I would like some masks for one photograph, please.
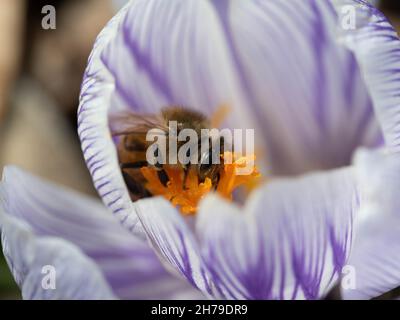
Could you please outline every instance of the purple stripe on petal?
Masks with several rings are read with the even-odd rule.
[[[209,272],[205,267],[201,259],[197,242],[189,227],[186,222],[176,209],[168,202],[162,198],[154,198],[141,200],[137,202],[139,216],[148,237],[154,248],[163,259],[168,264],[191,283],[195,287],[199,289],[206,295],[210,295],[211,289],[214,296],[219,289],[217,283],[210,283]]]
[[[16,168],[6,168],[0,187],[0,213],[3,208],[6,213],[19,219],[29,225],[36,237],[40,239],[46,237],[61,238],[77,247],[98,266],[115,294],[120,298],[155,299],[172,298],[171,293],[168,288],[158,288],[156,284],[168,282],[177,289],[187,291],[190,286],[181,280],[169,274],[161,264],[154,252],[145,241],[136,237],[122,227],[118,222],[99,201],[91,199],[68,190],[42,181]],[[144,293],[145,279],[151,279],[149,286],[154,288],[153,292]],[[11,252],[12,256],[18,253]],[[16,276],[18,280],[22,276]]]
[[[373,101],[375,110],[384,134],[387,147],[396,152],[400,145],[399,133],[400,119],[400,97],[399,93],[400,83],[398,78],[400,55],[400,40],[396,32],[389,22],[380,11],[371,5],[364,1],[358,0],[335,0],[333,2],[338,10],[344,5],[355,5],[358,24],[356,29],[351,31],[341,30],[343,43],[354,53],[356,57]]]
[[[261,1],[239,2],[217,1],[213,3],[219,16],[238,81],[245,96],[248,109],[255,117],[254,126],[267,144],[267,160],[276,173],[287,174],[300,173],[314,169],[332,168],[349,164],[354,150],[361,145],[375,145],[381,134],[377,128],[370,102],[370,98],[351,52],[337,45],[335,32],[337,15],[329,1],[320,1],[310,0],[301,2],[273,1]],[[342,88],[349,77],[353,80],[350,88]],[[348,101],[350,89],[353,93],[352,102]],[[348,61],[353,61],[352,68],[348,68]]]
[[[0,209],[0,224],[3,252],[14,276],[21,289],[23,299],[32,300],[58,300],[62,299],[75,300],[88,300],[93,299],[100,300],[116,298],[97,265],[80,251],[77,247],[62,239],[51,237],[37,237],[31,229],[22,221],[5,213]],[[47,272],[53,272],[55,287],[47,290],[43,285],[43,270]],[[55,269],[43,269],[48,265]]]
[[[82,85],[78,115],[78,131],[81,141],[83,153],[88,167],[91,173],[95,186],[101,195],[105,204],[110,204],[110,209],[119,219],[124,220],[129,230],[141,231],[136,226],[138,221],[133,208],[121,174],[118,169],[118,162],[114,144],[111,138],[110,131],[108,127],[108,105],[105,101],[109,101],[113,88],[113,80],[110,74],[104,66],[99,58],[105,46],[115,37],[120,23],[126,15],[127,7],[119,13],[106,27],[98,37],[91,55]]]
[[[122,29],[124,40],[126,41],[129,50],[132,55],[133,59],[135,59],[135,63],[148,75],[151,80],[154,87],[158,89],[164,96],[170,104],[174,104],[173,94],[168,82],[165,78],[163,74],[155,67],[149,57],[148,53],[142,52],[139,47],[135,40],[131,38],[129,20],[126,20]]]
[[[400,159],[397,154],[389,156],[383,153],[361,150],[356,154],[355,161],[357,176],[360,187],[360,212],[356,224],[355,233],[356,235],[348,265],[352,267],[353,274],[349,275],[353,277],[355,287],[348,286],[346,277],[343,278],[342,295],[345,299],[370,299],[381,295],[398,287],[400,280],[400,258],[399,254],[400,246],[400,218],[399,211],[400,203],[398,195],[400,176]]]
[[[356,192],[352,169],[344,169],[331,172],[305,176],[301,178],[273,181],[254,193],[242,209],[215,196],[208,196],[200,206],[198,220],[196,226],[196,233],[199,240],[202,255],[212,279],[223,291],[225,297],[239,299],[317,299],[323,297],[338,279],[347,260],[352,239],[352,220],[358,205],[355,200]]]

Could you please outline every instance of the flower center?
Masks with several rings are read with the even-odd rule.
[[[255,165],[250,172],[242,174],[241,169],[244,169],[250,161],[254,162],[256,156],[243,156],[229,152],[225,152],[221,157],[223,161],[219,173],[219,179],[213,182],[210,178],[206,177],[203,182],[200,182],[198,174],[194,168],[185,169],[179,166],[163,165],[163,169],[168,177],[167,183],[163,184],[156,168],[146,166],[141,168],[141,172],[147,181],[145,185],[147,190],[156,196],[163,196],[175,206],[177,206],[184,215],[191,215],[196,213],[199,202],[208,192],[215,191],[225,198],[231,200],[233,191],[242,186],[249,190],[253,189],[259,182],[261,176]],[[226,162],[226,159],[231,160]]]

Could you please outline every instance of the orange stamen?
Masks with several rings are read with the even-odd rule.
[[[259,182],[261,176],[256,167],[254,166],[252,173],[247,175],[238,175],[236,170],[246,167],[248,161],[255,161],[255,155],[247,156],[241,156],[228,152],[224,153],[224,159],[230,159],[229,163],[225,163],[222,171],[220,180],[218,184],[217,191],[224,197],[228,199],[232,199],[232,194],[234,190],[242,186],[244,186],[249,190],[253,189]]]
[[[198,204],[203,197],[212,190],[216,190],[221,196],[231,200],[233,191],[239,187],[244,186],[249,190],[253,188],[259,182],[260,174],[255,166],[251,174],[245,175],[238,175],[237,169],[243,168],[247,165],[248,161],[254,161],[256,156],[240,156],[234,153],[226,152],[223,156],[224,159],[230,159],[229,163],[225,163],[221,169],[219,181],[217,185],[212,185],[211,179],[206,178],[204,182],[199,183],[196,170],[192,168],[188,171],[186,179],[184,177],[184,169],[181,167],[164,165],[163,168],[168,176],[169,180],[166,186],[161,183],[155,168],[147,167],[141,168],[141,172],[147,181],[146,188],[154,195],[159,196],[163,196],[175,206],[179,207],[182,213],[186,215],[194,214],[197,210]]]

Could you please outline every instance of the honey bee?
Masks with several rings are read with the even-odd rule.
[[[164,165],[152,160],[153,165],[149,163],[146,153],[152,142],[146,140],[147,133],[153,129],[161,130],[167,139],[170,133],[170,122],[174,120],[177,124],[177,134],[184,129],[193,129],[200,138],[202,129],[211,129],[213,122],[201,113],[197,111],[181,107],[173,106],[163,108],[158,114],[141,115],[129,112],[122,113],[115,116],[111,117],[111,127],[112,135],[118,139],[117,149],[121,171],[132,200],[133,201],[143,198],[153,196],[146,188],[146,180],[141,172],[141,167],[150,166],[156,169],[160,182],[164,185],[168,184],[169,179],[164,169]],[[199,139],[195,163],[183,164],[178,161],[177,165],[182,167],[185,175],[184,182],[189,170],[194,169],[198,176],[199,182],[203,182],[208,177],[212,182],[213,186],[217,185],[220,177],[221,161],[215,164],[210,160],[221,157],[221,151],[224,147],[224,141],[223,137],[218,137],[220,140],[216,150],[211,140],[209,144],[210,147],[202,152],[200,147],[201,139]],[[177,150],[186,142],[178,142],[177,141]],[[157,157],[157,149],[154,156]],[[113,127],[118,128],[114,131]]]

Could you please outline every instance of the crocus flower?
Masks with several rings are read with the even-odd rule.
[[[397,194],[400,189],[400,159],[398,154],[400,143],[400,41],[391,25],[378,10],[362,0],[329,0],[255,1],[137,0],[129,3],[105,28],[96,41],[84,78],[79,111],[79,133],[86,162],[104,205],[67,190],[51,185],[13,167],[6,169],[1,187],[3,209],[0,220],[4,253],[25,298],[149,298],[304,299],[324,298],[331,288],[343,281],[343,298],[373,298],[400,285],[400,204]],[[201,202],[195,217],[185,217],[165,199],[157,197],[132,202],[119,169],[116,147],[110,133],[109,115],[127,108],[136,112],[156,112],[165,105],[185,105],[209,115],[220,104],[229,104],[232,110],[225,123],[230,128],[255,128],[264,172],[269,175],[268,181],[253,192],[242,206],[210,194]],[[43,287],[42,266],[53,266],[57,272],[55,290],[49,290]],[[342,25],[344,14],[350,14],[354,8],[356,28],[346,28]],[[354,286],[345,285],[351,274]]]

